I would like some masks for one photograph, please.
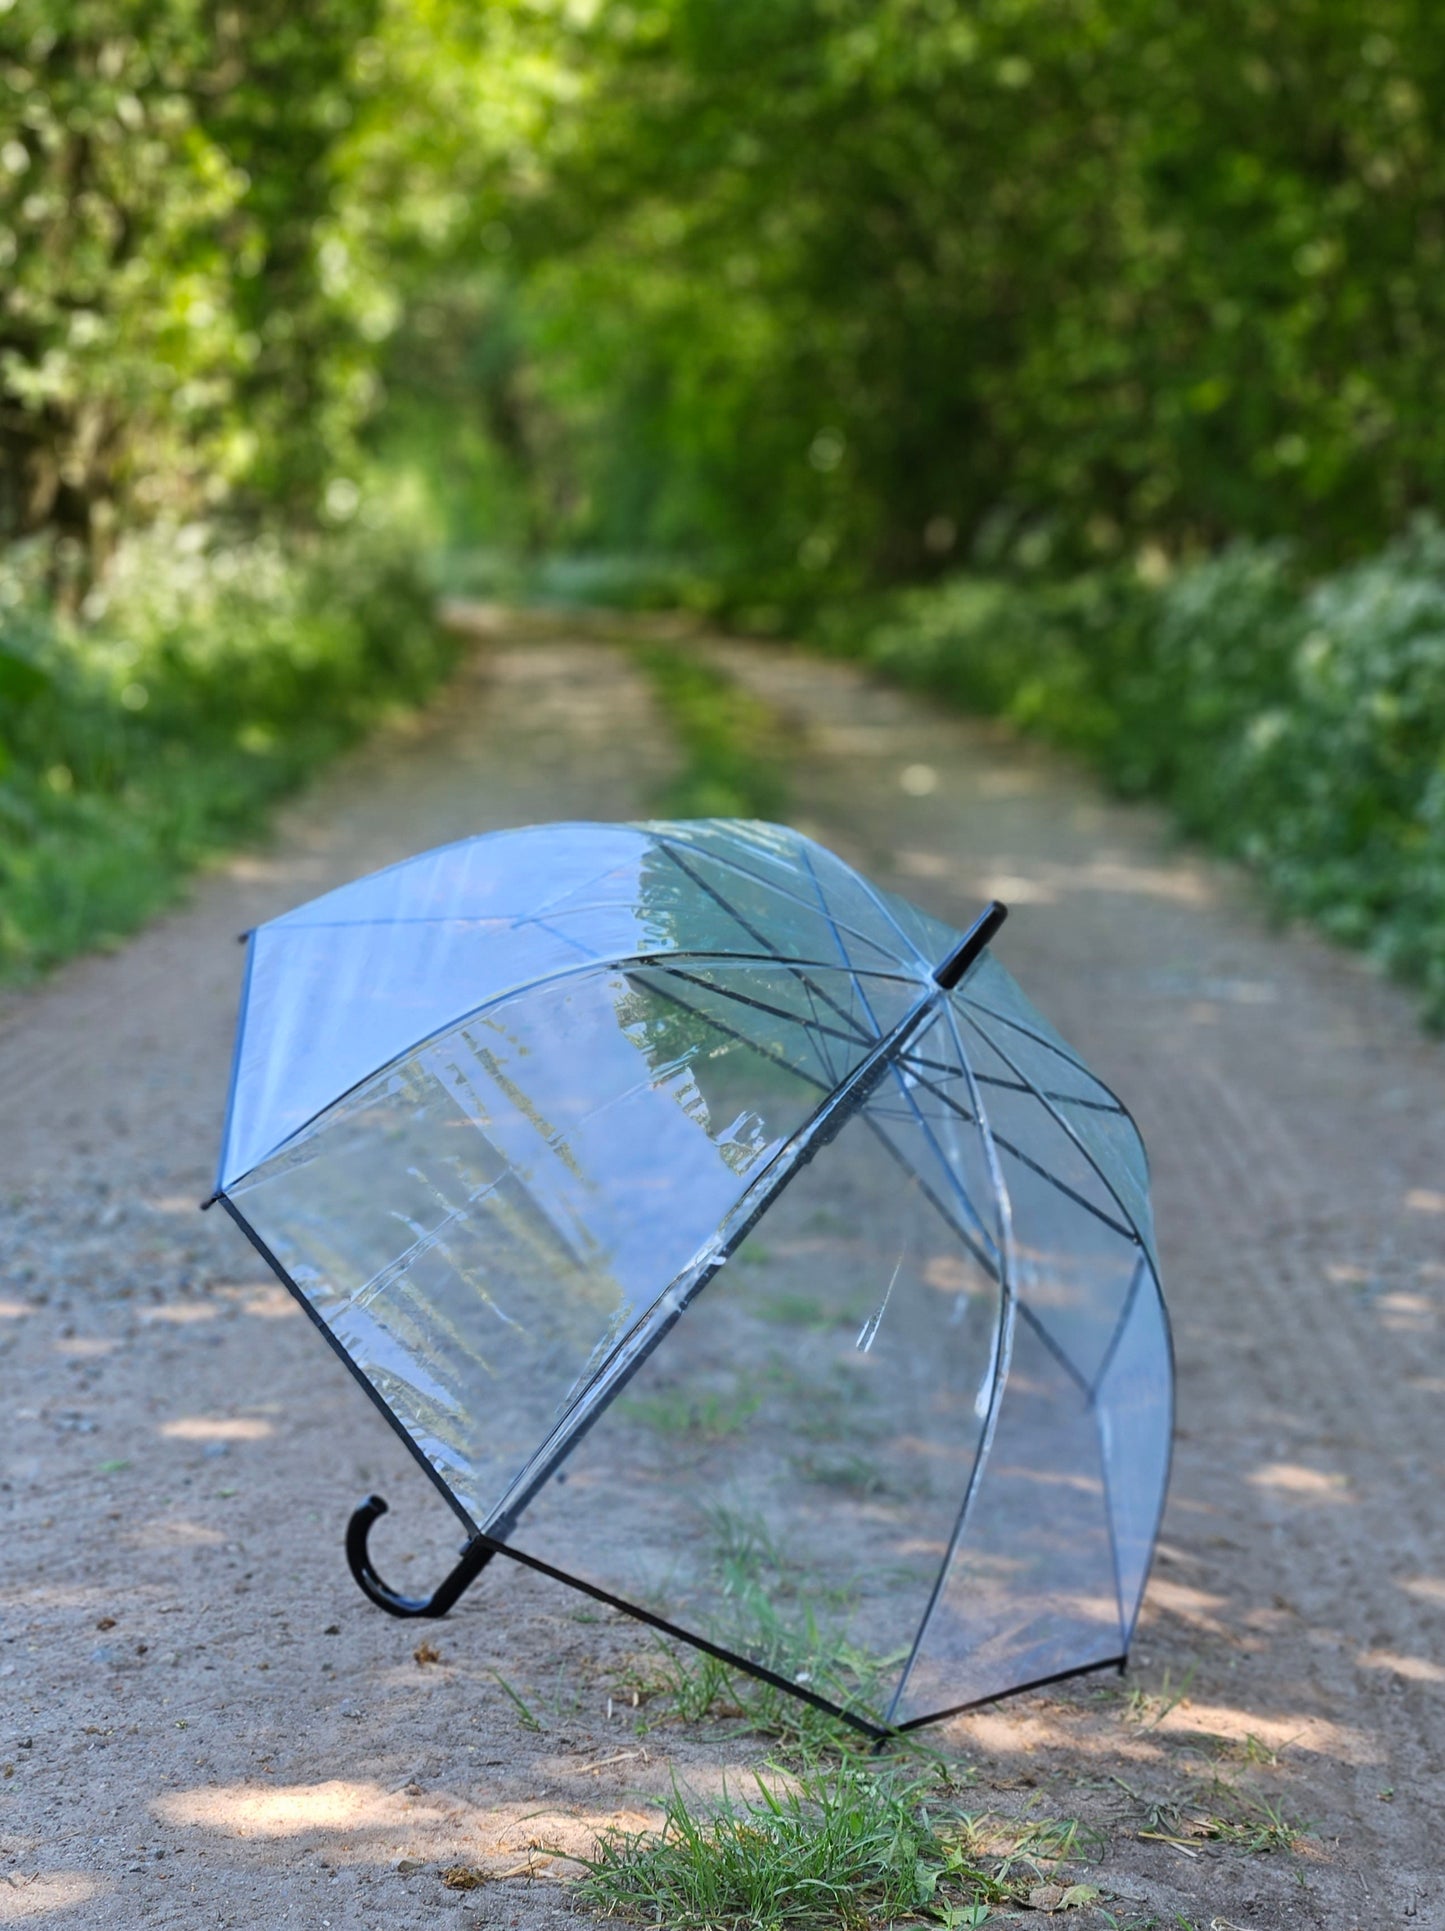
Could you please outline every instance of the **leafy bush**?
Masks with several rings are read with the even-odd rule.
[[[1042,585],[966,577],[906,594],[850,645],[878,667],[1088,756],[1120,791],[1164,797],[1187,829],[1258,869],[1285,908],[1309,915],[1334,937],[1365,946],[1395,972],[1426,987],[1428,1015],[1445,1022],[1445,529],[1423,520],[1378,557],[1308,584],[1283,546],[1241,545],[1152,585],[1121,569]]]
[[[129,931],[174,894],[182,872],[254,826],[265,803],[304,780],[320,761],[396,702],[417,699],[444,667],[451,647],[430,620],[427,599],[413,570],[372,535],[299,553],[268,536],[226,546],[201,527],[158,529],[127,544],[77,620],[60,614],[47,594],[50,557],[40,548],[12,551],[0,561],[0,977],[23,977],[75,951]]]

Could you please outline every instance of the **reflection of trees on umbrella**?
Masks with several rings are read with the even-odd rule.
[[[441,1614],[499,1552],[562,1578],[878,1731],[1125,1655],[1162,1507],[1170,1428],[1171,1363],[1148,1216],[1147,1172],[1133,1124],[986,953],[1002,907],[964,936],[887,896],[797,833],[707,821],[696,825],[554,827],[466,841],[331,893],[253,934],[218,1197],[352,1367],[469,1528],[464,1561],[430,1599],[404,1601],[379,1578],[366,1549],[379,1498],[355,1513],[347,1545],[362,1588],[396,1614]],[[772,1552],[743,1588],[738,1549]]]

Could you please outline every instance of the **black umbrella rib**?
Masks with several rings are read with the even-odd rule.
[[[996,1073],[984,1073],[973,1067],[973,1076],[977,1084],[1002,1091],[1010,1091],[1036,1096],[1048,1101],[1129,1119],[1127,1109],[1115,1099],[1097,1100],[1070,1093],[1034,1086],[1020,1075],[1011,1080]],[[908,1053],[905,1064],[953,1078],[958,1078],[958,1068],[930,1057],[924,1052],[915,1050]]]
[[[1006,909],[995,901],[963,937],[955,949],[933,975],[933,985],[942,990],[950,988],[986,944],[1006,916]],[[900,1071],[900,1062],[906,1062],[905,1045],[900,1045],[893,1068],[897,1083],[916,1124],[945,1172],[949,1172],[949,1164],[930,1126]],[[820,880],[805,850],[803,856],[824,916],[828,918],[840,953],[846,960],[846,952],[836,925],[828,911]],[[854,974],[854,986],[876,1031],[880,1030],[866,992]],[[961,1186],[955,1181],[955,1189],[972,1215],[985,1239],[988,1233]],[[949,975],[949,971],[959,959],[965,961],[960,970]],[[867,887],[881,910],[886,911],[872,889]],[[898,1030],[895,1026],[889,1037],[897,1037]],[[889,921],[902,933],[896,920]],[[946,1217],[950,1224],[955,1224],[951,1215]]]
[[[664,848],[675,865],[696,888],[706,894],[730,918],[759,945],[776,954],[776,948],[772,946],[766,934],[762,932],[731,904],[704,878],[683,862],[671,844],[664,844]],[[812,987],[817,995],[845,1025],[851,1024],[851,1016],[821,987]],[[856,979],[856,969],[845,961],[844,968]],[[790,965],[794,962],[779,961]],[[804,979],[803,984],[812,983]]]
[[[1138,1244],[1138,1235],[1132,1226],[1117,1221],[1060,1178],[991,1128],[994,1144],[1103,1224],[1131,1243]]]
[[[664,963],[654,970],[773,1017],[784,1019],[792,1024],[808,1028],[810,1024],[797,1013],[688,972],[671,972]],[[872,1046],[877,1042],[878,1034],[868,1034],[859,1029],[845,1032],[818,1022],[815,1029],[831,1037],[850,1044]],[[811,993],[810,983],[798,973],[799,982]],[[629,976],[641,977],[641,971]]]
[[[956,1214],[946,1205],[937,1192],[877,1122],[870,1108],[861,1117],[899,1167],[916,1185],[944,1222],[955,1234],[987,1277],[997,1284],[1002,1276],[997,1254],[991,1255],[974,1234],[967,1229]],[[897,1115],[901,1121],[913,1123],[909,1115]]]
[[[1072,1123],[1059,1110],[1057,1105],[1046,1098],[1041,1090],[1030,1082],[1032,1090],[1046,1110],[1076,1147],[1114,1201],[1124,1219],[1125,1226],[1118,1230],[1142,1247],[1146,1244],[1128,1206],[1092,1151],[1084,1144]],[[1027,1081],[1028,1076],[1001,1045],[973,1020],[975,1028],[1015,1074]],[[1106,1225],[1115,1224],[1096,1209],[1090,1208]],[[1054,1185],[1063,1185],[1055,1179]]]
[[[936,964],[928,959],[915,940],[911,938],[877,891],[862,873],[854,873],[855,880],[873,902],[880,914],[898,935],[904,949],[922,964]]]
[[[943,1220],[956,1234],[989,1278],[998,1280],[998,1261],[977,1241],[954,1212],[945,1205],[938,1194],[888,1136],[875,1115],[882,1110],[866,1106],[859,1115],[880,1143],[905,1173],[919,1185],[920,1189]],[[807,1072],[773,1049],[767,1048],[707,1013],[657,986],[650,986],[649,990],[692,1015],[704,1018],[725,1036],[745,1045],[772,1064],[797,1076],[823,1093],[831,1092],[837,1081],[827,1082]],[[917,1124],[916,1112],[891,1115],[903,1123]]]
[[[998,1012],[974,997],[963,998],[963,1004],[998,1021],[1038,1044],[1078,1071],[1102,1092],[1109,1096],[1108,1102],[1087,1100],[1073,1095],[1063,1094],[1031,1085],[1029,1089],[1044,1099],[1121,1115],[1138,1133],[1138,1128],[1129,1109],[1093,1071],[1060,1043],[1006,1014]],[[1009,1066],[1018,1071],[1004,1049],[973,1020],[972,1024]]]
[[[1112,1364],[1136,1301],[1147,1266],[1146,1258],[1141,1248],[1134,1268],[1125,1300],[1091,1385],[1086,1390],[1091,1408],[1096,1406],[1099,1392],[1108,1370]]]
[[[810,854],[804,846],[800,853],[818,902],[818,909],[829,925],[841,964],[850,974],[854,993],[861,998],[866,1013],[876,1035],[882,1032],[843,940],[839,924],[833,914]],[[886,911],[877,900],[876,895],[868,888],[880,911]],[[904,937],[897,921],[889,918],[895,929]],[[922,958],[916,947],[909,946],[915,957]]]
[[[1035,1160],[1014,1143],[1002,1136],[990,1122],[989,1130],[994,1144],[1113,1231],[1136,1245],[1140,1238],[1132,1225],[1120,1223]],[[918,1077],[917,1083],[965,1121],[975,1125],[973,1116],[944,1089],[931,1081]],[[1097,1165],[1087,1154],[1087,1150],[1080,1147],[1092,1169],[1098,1173]],[[1043,1096],[1030,1086],[1026,1091],[1042,1100]],[[1049,1108],[1050,1116],[1057,1120],[1057,1115]],[[1113,1188],[1109,1187],[1110,1194],[1117,1199]]]
[[[803,989],[808,1001],[812,1029],[818,1039],[818,1049],[830,1082],[836,1084],[839,1076],[829,1041],[831,1034],[830,1029],[826,1029],[819,1014],[817,1000],[811,987],[804,981]]]
[[[831,1083],[795,1064],[776,1048],[770,1047],[725,1022],[702,1007],[691,1003],[661,985],[643,979],[643,971],[651,968],[640,968],[629,971],[627,977],[642,980],[648,992],[688,1014],[702,1019],[722,1036],[745,1046],[772,1065],[795,1074],[803,1081],[825,1094],[831,1091],[836,1082]],[[679,981],[685,981],[689,976],[669,971],[659,976]],[[808,1029],[804,1021],[794,1021],[806,1033]],[[708,982],[688,980],[689,983],[704,984]]]
[[[491,1553],[501,1555],[584,1594],[670,1636],[676,1637],[725,1663],[798,1698],[823,1713],[840,1720],[878,1743],[886,1740],[892,1731],[825,1697],[768,1667],[606,1590],[509,1543],[499,1541],[483,1532],[477,1538],[478,1542],[491,1545]]]
[[[1117,1655],[1074,1665],[951,1707],[942,1711],[915,1718],[891,1727],[889,1734],[904,1735],[918,1728],[1004,1700],[1107,1668],[1115,1668],[1123,1673],[1127,1660],[1125,1655]]]
[[[754,872],[717,852],[711,850],[696,854],[708,864],[733,873],[790,904],[810,913],[816,909],[809,901],[776,880]],[[895,970],[906,960],[885,947],[854,924],[837,919],[824,904],[821,909],[836,935],[846,931],[850,937],[867,946]],[[702,883],[678,861],[675,840],[660,836],[657,841],[660,848],[693,882]],[[801,847],[799,853],[816,883],[816,876],[806,849]],[[906,954],[921,960],[916,948],[905,940]],[[730,916],[738,917],[733,908],[718,899]]]
[[[1069,1359],[1060,1345],[1045,1326],[1038,1312],[1030,1307],[1020,1291],[1018,1298],[1018,1313],[1031,1329],[1048,1352],[1086,1398],[1091,1395],[1090,1384],[1080,1371]]]

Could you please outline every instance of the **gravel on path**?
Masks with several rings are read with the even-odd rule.
[[[674,1771],[704,1792],[762,1752],[757,1739],[671,1724],[640,1731],[628,1688],[652,1651],[647,1632],[539,1579],[498,1565],[448,1623],[422,1626],[439,1660],[417,1662],[418,1626],[386,1619],[355,1594],[339,1546],[346,1512],[371,1487],[391,1497],[378,1560],[420,1588],[451,1561],[456,1526],[354,1384],[220,1216],[197,1216],[215,1158],[241,960],[234,933],[349,876],[471,831],[556,818],[640,816],[669,763],[648,695],[625,650],[558,621],[491,618],[468,667],[429,711],[346,760],[285,816],[272,843],[199,881],[189,903],[116,953],[73,963],[42,988],[0,1001],[0,1493],[8,1565],[0,1591],[0,1924],[369,1927],[577,1924],[556,1851],[583,1850],[606,1823],[640,1827]],[[960,923],[990,893],[1013,905],[1000,954],[1136,1111],[1154,1156],[1161,1245],[1180,1358],[1180,1429],[1169,1515],[1131,1674],[1025,1697],[944,1726],[937,1743],[975,1765],[979,1810],[1081,1816],[1099,1833],[1094,1877],[1116,1922],[1231,1927],[1445,1925],[1445,1444],[1440,1312],[1445,1298],[1445,1050],[1419,1036],[1408,1004],[1349,958],[1266,924],[1239,879],[1178,849],[1149,813],[1112,806],[1065,766],[833,664],[713,641],[702,646],[792,723],[793,819],[883,880]],[[1313,1826],[1297,1848],[1251,1855],[1206,1831],[1255,1802]],[[439,1874],[454,1865],[488,1874],[481,1889],[449,1890]]]

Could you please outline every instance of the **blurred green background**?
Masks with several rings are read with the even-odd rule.
[[[1423,0],[313,0],[0,0],[0,970],[14,978],[125,929],[330,750],[442,675],[453,648],[429,617],[436,590],[683,606],[749,631],[850,653],[1084,752],[1118,788],[1164,796],[1188,828],[1257,866],[1276,896],[1425,986],[1428,1010],[1445,1015],[1445,537],[1432,518],[1445,495],[1445,23]]]

